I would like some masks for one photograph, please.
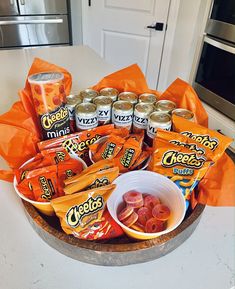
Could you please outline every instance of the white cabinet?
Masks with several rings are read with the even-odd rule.
[[[223,134],[235,139],[235,122],[217,111],[208,105],[204,103],[203,104],[208,114],[209,120],[209,128],[216,130],[222,133]],[[230,148],[234,153],[235,151],[235,142],[234,140],[230,147]]]

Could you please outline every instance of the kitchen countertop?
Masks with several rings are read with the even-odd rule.
[[[121,267],[105,267],[86,264],[69,258],[61,254],[44,243],[31,227],[25,216],[22,204],[15,192],[11,183],[0,181],[1,190],[0,199],[0,289],[43,289],[52,288],[61,289],[67,288],[71,289],[84,288],[103,289],[114,288],[129,288],[194,289],[235,289],[235,225],[235,208],[224,207],[220,208],[206,207],[201,220],[193,235],[179,247],[167,255],[156,260],[146,263]],[[0,51],[0,60],[1,66],[0,75],[1,83],[0,90],[1,98],[0,113],[8,110],[11,104],[17,100],[17,90],[23,87],[26,75],[33,58],[37,56],[67,68],[72,73],[74,82],[73,89],[77,91],[94,84],[105,75],[115,70],[112,66],[107,64],[88,47],[58,47],[52,48]],[[0,161],[0,169],[5,165]]]

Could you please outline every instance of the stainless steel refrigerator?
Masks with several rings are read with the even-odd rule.
[[[72,41],[70,19],[70,2],[67,0],[0,0],[0,49],[23,47],[58,45],[71,45]]]

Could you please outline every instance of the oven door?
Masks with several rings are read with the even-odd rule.
[[[235,43],[235,5],[234,0],[214,0],[212,6],[210,17],[207,23],[206,29],[206,33],[213,36]]]
[[[207,103],[232,119],[235,120],[235,45],[229,45],[223,42],[211,37],[205,36],[201,56],[199,62],[197,71],[195,79],[193,85],[200,98]]]

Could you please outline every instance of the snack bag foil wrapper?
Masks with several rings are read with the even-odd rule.
[[[67,185],[78,181],[82,177],[92,174],[96,174],[98,172],[105,170],[107,170],[114,167],[114,162],[111,160],[102,160],[95,163],[88,167],[84,170],[78,175],[76,175],[64,181],[65,185]]]
[[[8,164],[11,170],[19,168],[26,161],[36,155],[37,151],[37,144],[40,140],[41,136],[35,109],[31,93],[30,85],[27,80],[30,75],[37,73],[49,71],[52,72],[62,72],[64,76],[64,83],[66,95],[70,93],[72,82],[72,78],[69,72],[62,68],[38,58],[35,58],[33,63],[26,78],[25,88],[19,91],[19,96],[21,101],[16,102],[8,112],[0,116],[0,155]],[[13,181],[14,176],[13,171],[0,170],[0,179],[8,181]]]
[[[78,175],[77,181],[65,186],[64,191],[66,195],[71,194],[87,189],[91,189],[100,187],[105,186],[110,184],[118,177],[119,173],[119,169],[118,167],[115,167],[104,170],[98,171],[97,172],[81,176],[80,178]]]
[[[96,162],[103,159],[113,159],[119,153],[122,148],[124,143],[125,143],[125,139],[122,138],[114,135],[109,135],[111,136],[108,136],[104,143],[96,143],[89,146],[89,149],[92,153],[92,160]]]
[[[51,204],[53,207],[57,216],[59,217],[62,229],[68,234],[72,234],[76,237],[86,239],[86,235],[89,235],[89,232],[91,232],[94,239],[98,239],[101,237],[105,237],[111,227],[107,228],[106,227],[103,229],[104,225],[102,223],[104,220],[104,212],[106,207],[106,203],[110,195],[116,186],[114,185],[109,185],[103,187],[81,192],[71,195],[58,198],[51,201]],[[94,228],[98,226],[101,225],[101,229],[93,235],[93,231],[97,231]]]
[[[124,144],[121,151],[120,152],[113,160],[115,165],[119,167],[120,173],[123,173],[128,171],[139,157],[140,156],[142,151],[141,146],[141,145],[135,138],[131,138],[131,136]]]
[[[29,171],[52,165],[56,165],[60,162],[68,161],[72,159],[71,158],[67,152],[62,149],[64,148],[57,148],[55,149],[45,150],[40,153],[39,153],[29,162],[20,168],[19,169],[15,169],[14,172],[18,184],[25,179]],[[79,163],[80,167],[82,167],[82,163]],[[77,160],[76,163],[78,164]]]
[[[45,158],[50,159],[52,163],[58,164],[60,162],[66,161],[71,159],[70,155],[68,153],[65,149],[61,147],[56,147],[58,148],[54,148],[43,150],[42,150],[40,154]]]
[[[59,196],[58,191],[59,186],[57,174],[57,170],[56,165],[52,165],[54,166],[50,166],[37,169],[28,172],[27,176],[25,178],[22,182],[17,185],[18,190],[27,197],[33,200],[40,202],[47,202],[51,200],[53,198],[55,198]]]
[[[186,136],[175,132],[158,129],[157,134],[157,139],[162,139],[168,142],[177,146],[181,146],[186,148],[196,153],[201,156],[203,156],[208,160],[213,160],[213,154],[211,150],[207,147],[204,146],[193,139],[190,138]]]
[[[114,125],[110,124],[111,125],[107,125],[94,128],[89,130],[78,132],[68,135],[63,136],[55,139],[53,139],[42,141],[38,143],[38,147],[40,151],[43,150],[51,148],[61,147],[65,149],[68,153],[72,155],[76,155],[80,157],[89,165],[91,164],[88,153],[88,147],[100,138],[111,133],[113,128],[114,128]]]
[[[194,152],[184,147],[171,144],[169,142],[157,137],[154,140],[154,149],[152,157],[148,169],[150,170],[166,176],[172,180],[181,190],[185,198],[186,202],[186,207],[188,207],[191,194],[193,190],[206,173],[211,163],[205,157],[201,156]]]
[[[66,160],[56,163],[55,161],[51,162],[51,158],[47,159],[43,158],[39,159],[40,154],[38,154],[32,162],[30,162],[23,167],[16,171],[16,176],[18,184],[17,187],[20,192],[26,197],[32,200],[43,202],[47,202],[54,198],[64,195],[64,181],[75,175],[80,173],[83,169],[83,165],[79,160],[71,159]]]
[[[186,136],[200,144],[206,149],[210,149],[213,161],[215,161],[219,159],[222,155],[228,146],[232,143],[232,139],[217,132],[209,129],[181,118],[181,117],[174,115],[172,117],[173,127],[174,131],[175,131],[185,136]]]

